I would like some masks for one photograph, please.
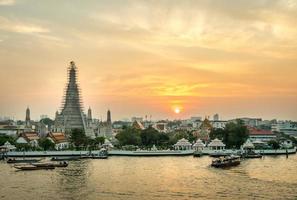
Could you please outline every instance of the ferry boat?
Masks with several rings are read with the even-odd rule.
[[[239,156],[231,155],[232,156],[227,156],[219,158],[213,160],[211,164],[212,167],[221,168],[225,168],[233,166],[236,166],[240,164],[240,158]]]

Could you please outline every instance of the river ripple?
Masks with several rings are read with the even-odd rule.
[[[12,166],[2,162],[0,164],[0,199],[30,199],[35,200],[43,199],[47,200],[52,199],[108,199],[163,199],[161,200],[183,199],[297,199],[297,155],[291,155],[288,159],[284,156],[271,157],[267,156],[263,159],[244,160],[240,166],[225,170],[208,167],[212,159],[208,157],[196,158],[186,157],[111,157],[107,160],[83,160],[70,162],[68,168],[62,168],[53,170],[31,171],[16,171]]]

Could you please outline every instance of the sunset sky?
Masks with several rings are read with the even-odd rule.
[[[91,106],[94,117],[106,119],[106,109],[111,109],[113,120],[138,116],[152,115],[153,119],[167,118],[174,119],[219,114],[224,119],[240,117],[261,117],[265,119],[297,119],[297,1],[293,0],[225,0],[197,0],[189,1],[174,0],[130,1],[122,0],[90,1],[68,0],[0,0],[0,116],[9,116],[24,120],[26,107],[30,106],[33,119],[38,119],[43,113],[53,117],[56,110],[60,108],[67,75],[67,69],[70,61],[74,60],[79,70],[79,80],[85,109]],[[180,112],[175,114],[177,108]]]

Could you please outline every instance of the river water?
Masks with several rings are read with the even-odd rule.
[[[42,199],[46,200],[53,199],[81,199],[85,200],[102,199],[140,199],[144,200],[155,199],[169,200],[176,199],[180,200],[183,199],[297,199],[297,155],[291,155],[287,160],[285,156],[279,156],[273,157],[267,156],[262,159],[257,159],[245,160],[237,167],[229,169],[217,169],[209,167],[212,158],[206,156],[201,158],[185,157],[111,157],[106,160],[83,160],[70,162],[68,167],[52,170],[28,171],[16,171],[12,166],[0,161],[0,199],[28,199],[37,200]]]

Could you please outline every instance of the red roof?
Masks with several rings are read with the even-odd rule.
[[[34,132],[25,132],[20,135],[24,138],[24,139],[28,141],[37,140],[39,139],[38,133]]]
[[[52,137],[52,139],[55,143],[59,143],[66,142],[67,140],[67,139],[64,133],[49,133],[48,135],[51,139]]]
[[[145,129],[142,123],[136,120],[136,121],[133,122],[132,126],[136,129],[144,130]]]
[[[259,129],[252,127],[248,127],[249,131],[249,135],[275,135],[271,130],[267,130]]]

